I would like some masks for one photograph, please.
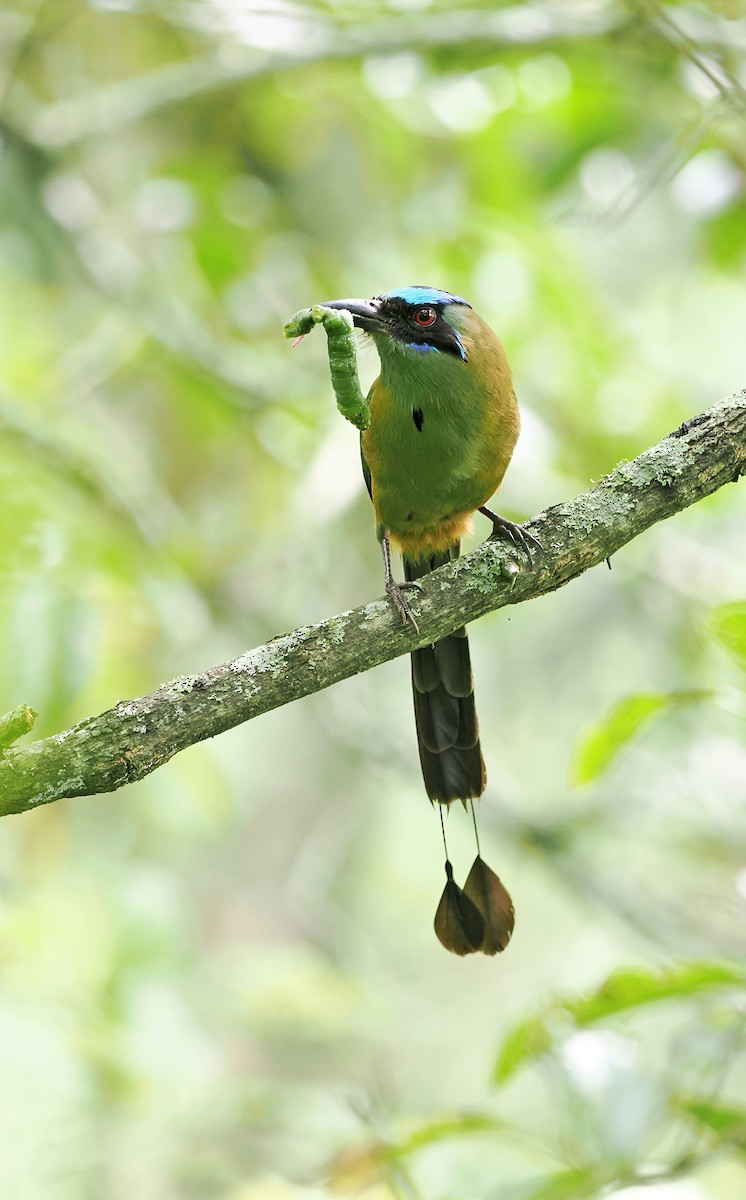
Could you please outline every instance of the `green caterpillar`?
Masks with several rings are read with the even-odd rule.
[[[354,328],[351,315],[345,310],[332,310],[316,304],[313,308],[302,310],[295,314],[284,327],[285,337],[299,340],[311,331],[316,324],[322,324],[326,332],[331,379],[339,412],[360,430],[368,429],[371,421],[369,406],[361,391],[357,370],[355,347],[351,336]]]

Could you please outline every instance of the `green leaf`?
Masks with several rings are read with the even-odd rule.
[[[525,1200],[591,1200],[598,1195],[598,1190],[606,1181],[599,1177],[599,1170],[592,1168],[580,1168],[559,1171],[542,1182],[537,1189],[526,1194]]]
[[[693,1100],[684,1100],[682,1104],[684,1112],[719,1136],[720,1139],[742,1146],[746,1146],[746,1110],[734,1107],[719,1105],[709,1101]]]
[[[509,1127],[505,1121],[488,1113],[480,1112],[440,1114],[425,1122],[419,1123],[407,1134],[387,1149],[387,1157],[392,1159],[405,1157],[424,1147],[458,1137],[484,1133],[502,1132]]]
[[[702,961],[694,960],[658,972],[643,968],[626,968],[613,972],[596,992],[565,1004],[565,1010],[571,1014],[578,1026],[586,1026],[621,1012],[663,1000],[687,997],[723,987],[742,986],[746,984],[746,969],[738,965],[722,962]]]
[[[718,607],[712,614],[710,620],[710,628],[713,636],[728,652],[742,668],[746,669],[746,601],[740,601]]]
[[[586,1027],[622,1012],[665,1000],[680,999],[723,988],[746,986],[746,969],[738,964],[706,960],[694,960],[661,970],[646,968],[626,968],[613,972],[594,992],[577,997],[560,999],[529,1019],[518,1024],[507,1036],[498,1054],[494,1072],[495,1083],[503,1084],[521,1068],[546,1054],[567,1030],[569,1024],[573,1028]]]
[[[643,693],[623,698],[599,721],[591,726],[581,737],[576,747],[570,773],[572,783],[578,787],[595,781],[608,768],[620,752],[642,728],[651,723],[655,717],[709,698],[713,691],[705,689],[690,689],[667,693]]]
[[[552,1006],[549,1012],[535,1016],[517,1025],[507,1036],[499,1052],[494,1073],[496,1083],[504,1083],[524,1065],[541,1057],[552,1048],[553,1038],[548,1023],[548,1018],[556,1015],[561,1006]]]

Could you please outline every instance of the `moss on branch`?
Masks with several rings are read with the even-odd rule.
[[[403,626],[393,605],[385,598],[282,636],[234,660],[166,684],[150,695],[124,702],[69,729],[26,746],[10,744],[0,757],[0,815],[20,812],[62,798],[111,791],[147,775],[183,749],[259,715],[433,641],[492,610],[549,593],[608,558],[650,526],[690,506],[746,472],[746,395],[744,391],[698,416],[629,463],[622,464],[588,491],[535,517],[527,526],[545,547],[532,568],[508,543],[488,542],[422,580],[422,590],[411,601],[421,632]]]

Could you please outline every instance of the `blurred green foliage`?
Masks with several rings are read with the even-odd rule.
[[[423,282],[465,294],[506,341],[525,426],[500,502],[507,515],[525,516],[572,495],[744,382],[746,231],[746,26],[739,0],[660,6],[653,0],[454,5],[443,0],[316,0],[8,0],[0,15],[0,712],[32,704],[39,735],[380,593],[382,573],[353,430],[335,412],[322,337],[289,351],[281,324],[313,301]],[[743,954],[746,947],[746,748],[744,744],[744,494],[731,487],[648,534],[561,593],[478,622],[471,639],[489,786],[481,812],[485,854],[508,884],[518,911],[515,939],[499,960],[457,961],[440,951],[430,925],[443,878],[438,829],[419,781],[407,665],[400,660],[195,748],[121,794],[60,804],[3,823],[0,845],[0,1195],[22,1200],[296,1199],[362,1191],[372,1200],[553,1200],[614,1195],[630,1200],[740,1200],[746,1190]],[[474,853],[460,812],[448,824],[459,877]],[[665,719],[619,723],[612,716],[651,695]],[[596,755],[582,791],[570,772],[592,736]],[[361,372],[372,380],[376,355],[362,351]],[[669,699],[708,693],[690,706]]]
[[[666,713],[712,697],[714,693],[705,689],[691,689],[667,693],[650,693],[629,695],[620,700],[598,722],[588,729],[576,745],[570,778],[575,785],[582,785],[595,781],[611,764],[623,748],[650,722]]]

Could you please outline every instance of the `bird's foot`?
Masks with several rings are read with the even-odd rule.
[[[540,541],[525,529],[521,524],[515,523],[493,512],[484,506],[478,510],[493,522],[493,529],[487,540],[500,540],[506,538],[526,554],[530,565],[533,566],[533,558],[532,549],[540,551],[544,548]]]
[[[405,595],[405,590],[421,591],[421,585],[415,581],[408,581],[400,584],[390,578],[386,583],[386,590],[402,618],[403,624],[411,623],[415,631],[419,634],[419,627]]]

